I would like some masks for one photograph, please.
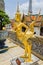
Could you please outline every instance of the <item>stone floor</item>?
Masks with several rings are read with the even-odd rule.
[[[9,50],[1,54],[0,55],[0,65],[10,65],[10,60],[16,57],[20,56],[24,53],[22,48],[12,43],[12,42],[8,40],[5,42],[7,47],[8,45],[9,47],[12,46],[17,46],[17,47],[9,49]],[[19,49],[20,49],[20,50],[19,51]]]
[[[5,45],[9,47],[14,46],[18,46],[13,48],[12,48],[1,54],[0,55],[0,65],[11,65],[11,62],[10,62],[13,58],[18,57],[24,54],[24,49],[23,49],[12,42],[10,42],[12,41],[7,39],[5,43],[7,44]],[[40,65],[43,65],[43,61],[39,60],[37,63]]]

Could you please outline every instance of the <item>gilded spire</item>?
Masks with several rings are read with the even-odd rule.
[[[19,9],[19,3],[17,3],[17,11],[15,15],[15,21],[20,22],[21,20],[21,15]]]
[[[17,12],[19,12],[19,3],[17,3]]]

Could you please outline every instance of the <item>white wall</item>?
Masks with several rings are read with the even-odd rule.
[[[6,29],[11,29],[11,24],[7,24],[6,27]]]
[[[11,24],[8,24],[5,26],[7,31],[11,31],[12,29]]]
[[[36,34],[34,34],[39,36],[40,34],[40,27],[34,27],[34,32],[36,32]]]

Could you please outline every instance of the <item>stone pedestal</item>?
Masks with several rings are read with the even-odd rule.
[[[11,61],[11,65],[33,65],[37,64],[37,63],[39,60],[39,58],[35,57],[37,56],[32,55],[32,60],[34,61],[29,62],[25,62],[25,59],[20,57],[12,59]],[[18,60],[18,63],[21,63],[19,64],[17,64],[17,63]]]

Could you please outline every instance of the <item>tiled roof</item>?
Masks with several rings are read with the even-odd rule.
[[[36,15],[32,15],[31,17],[27,15],[23,15],[24,17],[22,18],[24,18],[23,22],[26,22],[24,21],[31,23],[31,19],[34,20],[36,19]],[[42,24],[41,22],[43,18],[43,16],[41,14],[39,17],[38,15],[37,21],[35,25],[35,26],[39,27],[37,26],[43,26],[43,22]],[[12,28],[15,21],[14,19],[11,19],[11,22]]]
[[[34,20],[36,19],[36,16],[31,16],[31,19]]]
[[[16,20],[12,19],[9,21],[13,22]]]
[[[42,22],[43,16],[42,15],[38,16],[36,15],[32,15],[31,17],[27,15],[24,15],[25,21],[29,23],[31,23],[31,20],[36,20],[37,19],[37,21],[35,25],[35,26],[39,27],[37,26],[43,26]],[[38,18],[36,18],[36,17],[37,17]]]
[[[33,15],[30,17],[31,16],[27,16],[25,15],[26,22],[27,20],[28,22],[32,20],[30,19],[35,20],[36,18],[37,17],[37,21],[41,21],[41,20],[43,17],[41,16],[37,16],[39,17]]]
[[[30,20],[31,22],[30,16],[25,16],[25,20],[29,22]]]
[[[43,16],[39,16],[37,19],[37,21],[41,21],[42,17]]]
[[[14,24],[15,20],[13,19],[11,19],[11,26],[14,27]]]

